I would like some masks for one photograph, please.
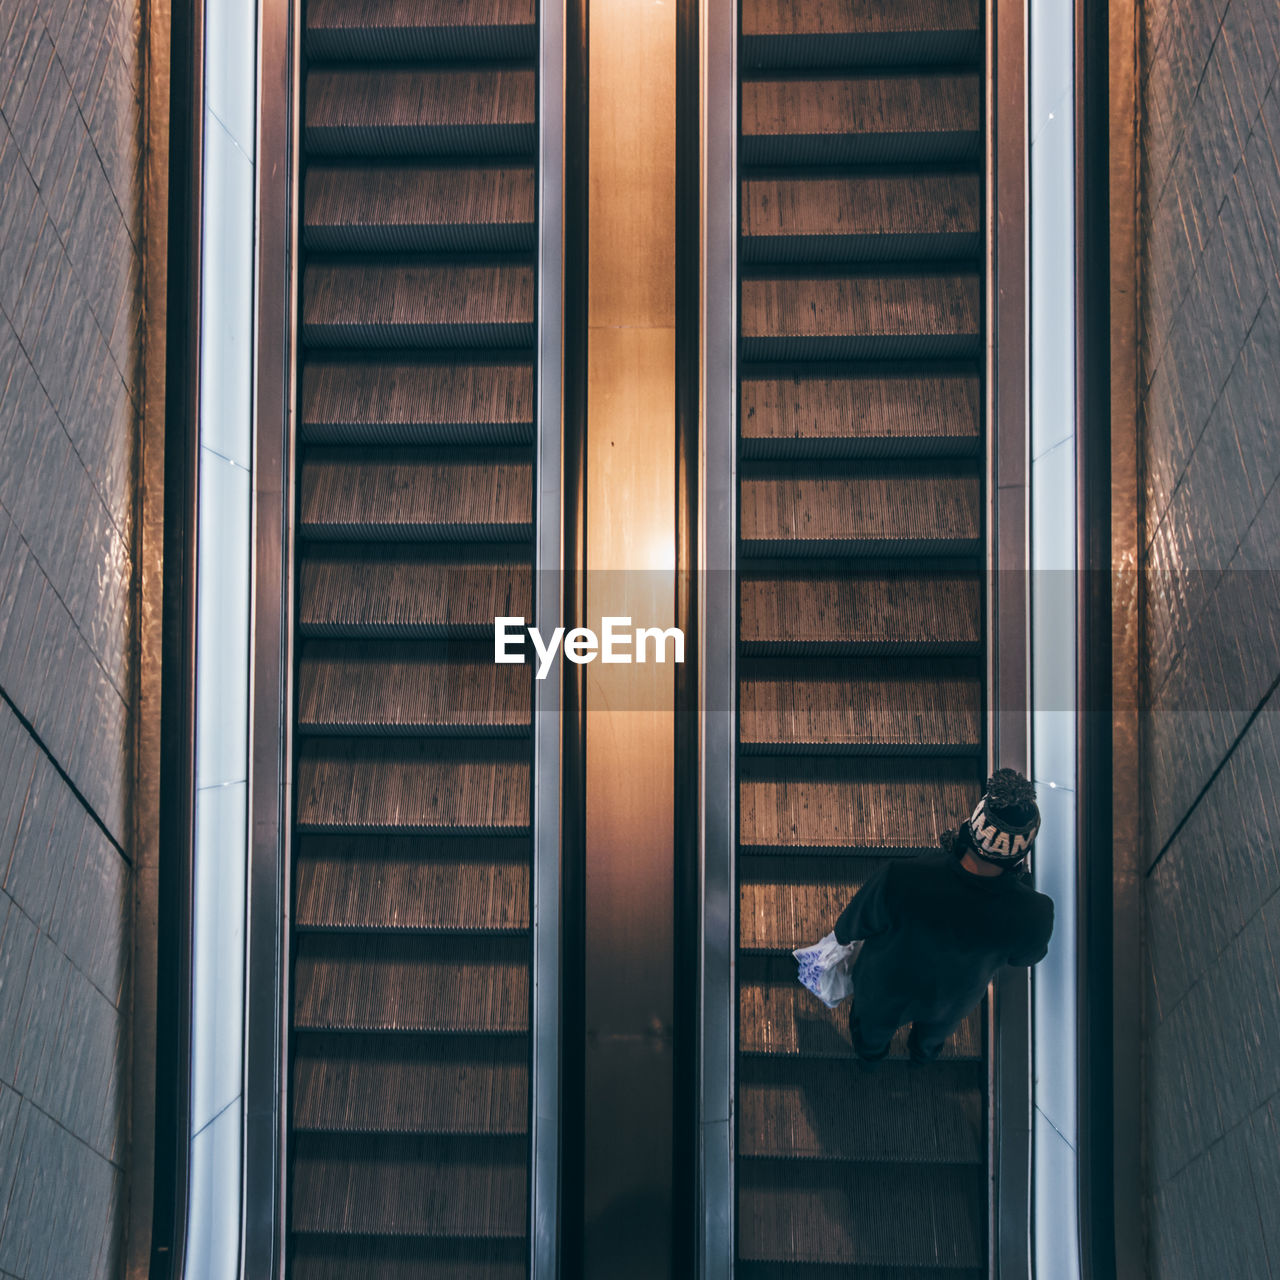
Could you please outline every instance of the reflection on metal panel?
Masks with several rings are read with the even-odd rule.
[[[533,787],[532,998],[530,1237],[532,1280],[556,1280],[559,1263],[560,1037],[561,727],[562,687],[558,668],[534,689]],[[565,7],[554,2],[540,4],[538,73],[540,136],[538,210],[538,323],[535,485],[535,613],[539,628],[547,635],[563,618],[562,509],[563,211],[565,79]]]
[[[1028,609],[1028,498],[1026,190],[1026,8],[1016,0],[990,0],[988,12],[988,208],[999,213],[988,218],[990,339],[988,363],[988,510],[989,622],[989,713],[988,764],[1030,772],[1030,719]],[[992,1187],[989,1271],[1007,1280],[1025,1280],[1031,1273],[1029,1214],[1031,1140],[1030,980],[1026,971],[1007,969],[997,975],[990,1002],[990,1087],[989,1098]]]
[[[736,1014],[735,933],[737,915],[735,891],[736,603],[735,599],[736,461],[737,126],[736,109],[738,6],[735,0],[708,0],[702,5],[701,76],[702,181],[701,352],[702,449],[700,619],[702,690],[700,889],[701,909],[701,989],[699,1085],[699,1273],[703,1280],[729,1280],[733,1270],[734,1240],[733,1150],[734,1048]]]

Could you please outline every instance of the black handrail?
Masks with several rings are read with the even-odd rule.
[[[699,861],[700,684],[698,619],[701,579],[699,559],[700,352],[700,198],[701,176],[700,65],[700,0],[678,0],[676,17],[675,366],[676,473],[675,478],[675,625],[683,631],[689,660],[674,667],[674,817],[673,1024],[672,1275],[696,1275],[698,1231],[699,1035],[700,990],[690,977],[698,971],[701,911]]]
[[[203,5],[174,5],[171,22],[165,425],[158,874],[154,1189],[150,1272],[151,1280],[171,1280],[182,1275],[188,1190],[190,1114],[191,957],[195,782],[196,541],[199,452],[198,430],[199,300],[202,126]]]

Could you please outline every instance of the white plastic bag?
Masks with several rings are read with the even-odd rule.
[[[798,980],[830,1008],[835,1008],[853,992],[852,966],[861,945],[860,940],[844,945],[838,943],[832,931],[814,945],[792,952],[799,963]]]

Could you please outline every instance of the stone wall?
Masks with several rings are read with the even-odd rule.
[[[1147,983],[1144,1029],[1150,1274],[1158,1280],[1280,1274],[1280,893],[1280,485],[1280,11],[1274,0],[1147,0],[1140,61],[1141,457],[1148,595],[1145,609],[1144,850]]]
[[[135,444],[141,405],[142,17],[136,0],[0,0],[0,1275],[64,1280],[119,1275],[123,1258],[129,1050],[129,960],[132,881],[129,802]]]

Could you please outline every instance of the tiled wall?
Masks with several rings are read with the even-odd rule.
[[[0,1276],[68,1280],[121,1274],[128,1055],[127,994],[132,880],[127,827],[134,443],[140,402],[141,16],[137,0],[0,0]]]
[[[1280,452],[1280,7],[1272,0],[1146,0],[1141,55],[1142,455],[1148,585],[1144,671],[1151,708],[1144,721],[1145,899],[1148,975],[1144,1035],[1151,1275],[1159,1280],[1280,1273],[1280,893]]]

